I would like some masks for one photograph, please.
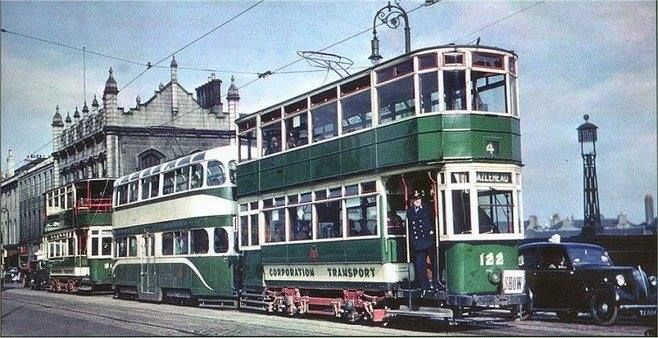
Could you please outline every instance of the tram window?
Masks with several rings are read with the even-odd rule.
[[[174,234],[171,232],[166,232],[168,233],[163,233],[162,238],[162,254],[165,255],[173,255],[173,240]]]
[[[218,161],[209,161],[207,168],[207,186],[215,186],[224,184],[225,180],[224,169],[222,163]]]
[[[498,55],[486,53],[482,53],[474,52],[472,54],[472,58],[473,66],[485,67],[489,68],[500,69],[504,69],[504,62],[503,64],[504,56],[502,55]]]
[[[444,58],[444,65],[463,65],[463,54],[445,54],[443,60]]]
[[[376,197],[364,197],[360,198],[355,198],[345,199],[348,223],[348,237],[375,235],[377,234],[377,218]]]
[[[236,161],[232,160],[228,163],[229,174],[229,178],[231,183],[233,184],[237,184],[237,165]]]
[[[226,230],[222,228],[215,228],[214,231],[214,249],[215,253],[225,253],[228,251],[229,247],[229,239],[228,234]]]
[[[185,166],[176,170],[176,192],[188,190],[189,186],[189,166]]]
[[[345,196],[351,196],[358,195],[358,185],[354,184],[356,185],[345,186]]]
[[[427,54],[418,56],[418,65],[419,69],[423,69],[436,68],[437,66],[437,55],[433,53],[429,54]]]
[[[270,243],[275,242],[280,242],[285,241],[285,231],[284,227],[285,221],[285,213],[284,209],[277,209],[273,210],[264,211],[265,224],[266,234],[266,242]]]
[[[145,177],[147,178],[143,178],[140,180],[141,190],[141,200],[145,200],[149,198],[149,194],[150,190],[149,185],[150,177]]]
[[[152,198],[158,196],[159,192],[159,187],[160,175],[155,175],[148,178],[150,182],[150,197]]]
[[[273,154],[281,151],[281,125],[278,121],[274,123],[269,125],[261,128],[262,134],[262,156]]]
[[[163,195],[165,195],[170,194],[174,192],[174,186],[175,172],[171,171],[169,172],[164,173],[163,178]]]
[[[342,223],[341,202],[339,201],[320,203],[315,204],[318,219],[316,232],[318,239],[329,238],[337,238],[342,237],[343,231]]]
[[[135,236],[132,236],[128,237],[128,256],[131,257],[136,257],[137,255],[137,239]]]
[[[203,160],[205,157],[205,152],[199,152],[194,155],[191,160],[193,162]]]
[[[255,131],[251,131],[242,133],[239,134],[239,140],[240,144],[239,151],[239,160],[242,161],[251,160],[255,154],[252,153],[252,149],[256,148],[256,136]]]
[[[208,232],[204,229],[196,229],[190,231],[190,254],[204,254],[208,252]]]
[[[478,211],[479,227],[480,233],[509,233],[513,232],[513,210],[512,191],[486,190],[482,190],[478,192]]]
[[[137,181],[132,181],[134,182],[130,182],[128,186],[129,190],[129,197],[128,202],[136,202],[138,198],[138,186]]]
[[[117,205],[122,205],[127,203],[127,198],[128,186],[124,184],[124,185],[119,186],[117,189]]]
[[[241,239],[240,244],[242,246],[247,246],[249,245],[248,240],[249,242],[249,230],[248,217],[246,216],[241,216],[240,219],[240,235]]]
[[[414,115],[415,111],[414,92],[414,81],[412,76],[381,86],[377,89],[379,106],[379,119],[382,124],[390,122]]]
[[[82,231],[84,232],[78,234],[78,255],[82,255],[83,256],[87,254],[87,236],[86,232]]]
[[[305,240],[312,239],[312,231],[311,227],[312,219],[312,206],[309,204],[300,206],[288,208],[289,219],[290,229],[289,233],[290,235],[290,240],[294,241],[299,240]]]
[[[468,183],[469,181],[469,173],[467,172],[454,172],[452,173],[451,174],[451,183]]]
[[[446,213],[446,195],[445,190],[441,190],[440,195],[441,193],[441,199],[442,203],[441,204],[442,210],[441,208],[442,221],[443,225],[442,232],[445,236],[447,234],[447,230]]]
[[[91,251],[90,255],[93,256],[95,256],[99,254],[99,238],[95,237],[92,237],[91,242]]]
[[[296,193],[295,195],[289,195],[288,198],[288,204],[296,204],[298,203],[299,197]]]
[[[338,187],[340,188],[337,188],[329,189],[329,194],[328,198],[337,198],[342,196],[342,188]]]
[[[466,110],[466,95],[465,70],[456,70],[454,71],[444,71],[444,77],[443,81],[444,87],[444,98],[446,110]]]
[[[409,59],[398,64],[381,70],[377,71],[377,79],[378,83],[381,83],[387,81],[396,77],[399,77],[413,72],[413,59]]]
[[[285,122],[286,128],[286,149],[291,149],[300,146],[308,144],[308,127],[307,112],[303,113],[292,117],[286,118]]]
[[[189,252],[188,244],[189,240],[189,232],[187,231],[177,231],[173,234],[175,235],[174,248],[175,249],[174,254],[179,255],[188,254]]]
[[[517,107],[516,83],[516,77],[512,76],[509,76],[510,88],[510,112],[511,112],[513,116],[518,116],[519,114]]]
[[[250,223],[251,245],[259,245],[259,228],[258,215],[251,215],[250,218]]]
[[[116,256],[119,257],[127,257],[127,238],[123,237],[125,238],[116,238]]]
[[[376,192],[376,182],[372,181],[371,182],[367,182],[361,183],[361,187],[362,193],[369,193]]]
[[[192,165],[191,170],[191,182],[190,186],[192,189],[201,187],[203,183],[203,167],[202,165],[197,163],[197,164]]]
[[[472,71],[471,75],[472,87],[472,109],[478,111],[486,111],[504,113],[506,112],[506,99],[505,76],[501,74],[495,74],[482,72]]]
[[[101,240],[102,247],[101,254],[101,255],[106,256],[111,255],[112,238],[110,237],[103,237]]]
[[[452,190],[452,195],[453,227],[454,234],[462,234],[471,233],[470,201],[470,195],[468,190]]]
[[[312,126],[313,130],[313,142],[317,142],[322,140],[331,138],[337,135],[337,106],[336,101],[319,107],[312,110],[311,111],[313,122]]]
[[[366,128],[370,128],[372,125],[372,112],[370,91],[369,90],[341,99],[343,133],[347,133]]]
[[[426,113],[439,111],[439,103],[438,80],[438,73],[434,72],[419,74],[420,85],[421,105],[421,113]]]
[[[300,203],[307,203],[312,201],[312,197],[310,192],[308,193],[306,193],[300,194]]]

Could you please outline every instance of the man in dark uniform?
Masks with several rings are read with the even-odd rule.
[[[420,285],[420,288],[424,290],[433,289],[438,285],[438,279],[437,268],[435,260],[434,246],[435,242],[432,216],[430,208],[422,203],[422,195],[416,190],[410,197],[412,203],[407,212],[407,218],[410,229],[409,231],[410,241],[415,260],[415,272],[416,278]],[[426,258],[429,254],[434,285],[430,285],[427,274],[426,267]]]

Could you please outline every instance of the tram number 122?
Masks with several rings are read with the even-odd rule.
[[[481,266],[485,266],[504,265],[504,257],[502,252],[499,252],[495,254],[492,252],[488,252],[490,253],[481,253],[480,256],[480,264]]]

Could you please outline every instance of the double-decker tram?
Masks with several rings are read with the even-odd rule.
[[[112,286],[116,297],[155,301],[171,300],[182,303],[212,306],[237,306],[235,285],[239,284],[239,258],[235,249],[233,221],[236,213],[236,205],[234,197],[237,148],[233,146],[226,146],[195,153],[121,177],[115,181],[113,203],[112,230],[114,237],[114,265],[112,271]]]
[[[111,285],[112,249],[111,214],[112,210],[111,200],[113,183],[113,179],[88,179],[75,181],[45,193],[45,199],[46,221],[41,251],[45,253],[48,259],[49,271],[49,289],[53,291],[64,291],[68,292],[109,290]]]
[[[523,238],[521,199],[521,159],[517,85],[517,55],[512,51],[479,45],[448,45],[417,50],[237,120],[240,149],[238,169],[238,243],[243,256],[243,288],[239,306],[291,313],[312,313],[378,321],[394,315],[413,315],[420,306],[430,317],[445,318],[479,307],[519,309],[530,300],[524,292],[525,276],[517,264],[517,241]],[[419,194],[431,213],[432,256],[439,265],[435,276],[429,266],[415,272],[410,244],[416,235],[407,219],[411,193]],[[417,274],[427,274],[435,288],[423,290],[416,281]]]

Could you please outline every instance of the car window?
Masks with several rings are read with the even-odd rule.
[[[532,249],[527,249],[522,251],[520,256],[519,259],[519,265],[521,268],[528,269],[535,269],[538,267],[538,263],[536,255],[536,251],[533,247]]]
[[[564,269],[568,268],[568,261],[562,248],[554,247],[556,248],[547,248],[542,251],[539,263],[540,269]]]
[[[570,247],[566,250],[568,251],[570,260],[574,267],[586,265],[590,265],[611,266],[612,262],[606,251],[602,248],[598,247]]]

